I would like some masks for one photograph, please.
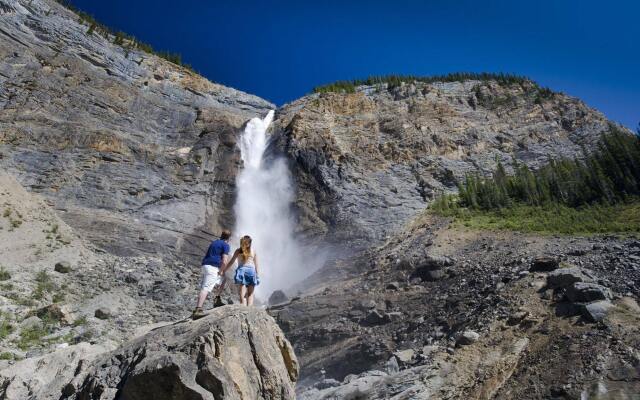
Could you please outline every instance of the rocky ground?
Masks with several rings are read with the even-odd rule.
[[[289,343],[272,319],[262,311],[241,306],[227,306],[215,310],[205,317],[194,322],[188,319],[159,327],[112,352],[100,353],[101,349],[84,344],[76,345],[46,356],[25,360],[12,368],[0,370],[0,387],[3,399],[133,399],[187,399],[202,400],[227,399],[262,399],[287,400],[295,398],[294,388],[298,373],[298,363]]]
[[[640,309],[636,303],[640,293],[640,241],[633,238],[599,237],[543,237],[513,233],[474,232],[451,226],[440,218],[424,215],[395,238],[349,261],[335,266],[333,274],[323,273],[313,293],[270,310],[292,342],[302,365],[300,391],[304,399],[363,398],[582,398],[632,398],[640,392],[640,352]]]

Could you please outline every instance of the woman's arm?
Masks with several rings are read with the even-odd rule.
[[[259,267],[257,254],[258,253],[254,254],[254,262],[256,274],[256,276],[259,276]]]
[[[238,256],[240,249],[237,249],[234,253],[232,258],[226,264],[222,270],[221,273],[224,274],[230,266],[234,265],[233,264],[236,260]]]

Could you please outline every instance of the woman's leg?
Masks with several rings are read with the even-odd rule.
[[[245,291],[246,287],[244,285],[240,285],[239,288],[239,293],[240,301],[242,305],[247,305],[247,300],[245,296]]]
[[[248,306],[252,306],[253,305],[254,295],[254,290],[255,286],[251,285],[247,287],[247,304]]]

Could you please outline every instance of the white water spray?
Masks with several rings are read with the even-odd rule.
[[[312,272],[311,265],[303,257],[303,250],[293,235],[294,221],[291,211],[291,204],[294,198],[294,192],[291,176],[284,159],[278,158],[267,162],[263,159],[268,143],[267,130],[273,119],[274,112],[270,111],[264,119],[254,118],[249,121],[240,139],[241,154],[244,166],[237,178],[237,197],[235,207],[236,226],[234,231],[235,241],[232,247],[240,246],[237,238],[247,235],[252,236],[252,246],[258,256],[260,276],[260,285],[256,288],[257,296],[264,298],[270,295],[273,290],[286,289]]]

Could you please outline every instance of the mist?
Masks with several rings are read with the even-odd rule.
[[[281,157],[269,158],[268,162],[263,158],[269,143],[268,129],[274,117],[274,111],[270,111],[264,119],[254,118],[248,122],[239,142],[243,164],[243,168],[237,177],[236,185],[237,189],[236,202],[234,208],[236,223],[232,248],[239,247],[239,238],[245,235],[252,236],[252,247],[258,255],[260,283],[256,288],[256,295],[264,300],[275,290],[286,290],[313,272],[321,262],[313,250],[304,247],[294,235],[295,221],[291,205],[294,200],[295,192],[292,177],[285,159]]]

